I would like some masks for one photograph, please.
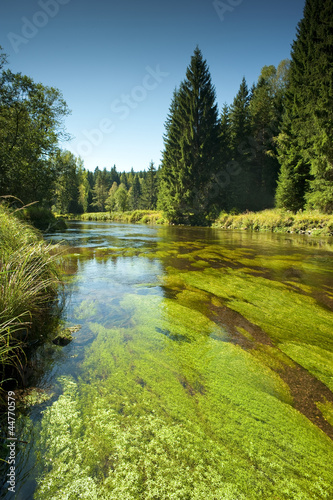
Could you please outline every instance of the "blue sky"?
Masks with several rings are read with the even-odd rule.
[[[89,0],[5,0],[1,4],[0,43],[8,56],[10,69],[21,72],[44,84],[59,88],[72,112],[65,122],[67,130],[74,138],[61,146],[83,159],[85,167],[92,171],[97,166],[110,168],[115,164],[118,171],[147,169],[151,160],[158,166],[160,162],[165,120],[167,116],[174,88],[182,81],[196,45],[200,48],[209,66],[220,111],[224,102],[232,103],[244,75],[250,87],[256,81],[263,65],[278,65],[281,60],[289,57],[291,44],[295,38],[297,24],[302,17],[305,0],[168,0],[115,1]]]

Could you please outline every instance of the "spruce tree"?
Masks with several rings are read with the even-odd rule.
[[[141,186],[138,174],[134,174],[133,183],[129,193],[129,203],[130,207],[132,210],[136,210],[140,208],[141,202],[141,197],[142,193]]]
[[[333,85],[333,1],[320,1],[320,7],[317,13],[318,17],[313,48],[316,65],[313,69],[313,81],[310,90],[310,111],[313,130],[311,143],[310,155],[307,156],[308,150],[304,150],[304,156],[309,160],[311,178],[309,184],[309,191],[305,196],[307,204],[310,208],[314,207],[326,212],[333,213],[333,207]]]
[[[171,219],[178,222],[203,223],[216,200],[210,195],[214,175],[218,169],[219,139],[219,125],[215,91],[206,61],[203,58],[198,46],[194,52],[184,80],[181,84],[179,90],[175,92],[166,124],[165,145],[162,164],[162,187],[161,191],[162,205]]]
[[[250,208],[249,203],[251,188],[251,167],[250,160],[251,156],[250,137],[250,113],[249,109],[250,95],[245,78],[243,78],[238,92],[230,108],[230,135],[231,161],[229,165],[230,178],[229,197],[230,208],[234,208],[240,210],[244,210]]]
[[[165,210],[171,220],[177,219],[178,215],[177,209],[180,202],[178,186],[178,172],[180,169],[180,161],[181,157],[180,152],[179,140],[181,132],[180,122],[178,118],[179,112],[179,97],[178,90],[175,88],[165,126],[165,133],[163,137],[164,143],[164,149],[162,153],[162,157],[161,178],[157,204],[158,209]]]
[[[108,189],[104,170],[102,173],[99,169],[95,169],[96,179],[93,190],[93,201],[92,206],[96,208],[98,211],[105,212],[105,204],[108,197]]]
[[[215,178],[219,191],[218,209],[226,210],[230,208],[230,181],[231,183],[230,167],[232,163],[231,142],[231,135],[230,112],[229,106],[225,103],[223,106],[220,121],[219,146],[220,144],[219,164],[219,168]]]
[[[143,187],[142,198],[142,208],[150,210],[155,210],[157,202],[157,181],[156,170],[153,161],[151,161]]]
[[[332,89],[333,73],[333,5],[331,0],[306,0],[303,17],[298,26],[296,39],[292,47],[289,84],[285,102],[285,110],[281,133],[278,138],[279,154],[281,168],[276,197],[277,205],[292,210],[304,208],[305,204],[328,212],[333,210],[333,182],[332,125],[333,93]]]

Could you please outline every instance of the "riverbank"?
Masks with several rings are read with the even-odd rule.
[[[316,236],[333,236],[333,215],[322,214],[316,211],[308,212],[299,212],[295,213],[277,209],[271,209],[258,212],[248,212],[241,214],[234,215],[226,213],[221,213],[217,219],[213,222],[212,227],[228,230],[240,230],[265,231],[286,233],[305,234]],[[170,223],[166,215],[161,211],[135,210],[137,211],[117,212],[103,212],[87,213],[79,215],[68,215],[65,217],[72,220],[93,221],[107,221],[133,223],[164,224]]]
[[[221,213],[217,220],[213,224],[214,228],[259,231],[266,231],[286,233],[307,234],[315,236],[317,235],[324,236],[333,236],[333,215],[322,214],[316,211],[308,212],[307,211],[294,213],[276,209],[272,209],[259,212],[251,212],[235,215],[225,213]]]
[[[143,210],[134,210],[136,211],[114,212],[100,212],[86,213],[78,215],[69,214],[64,217],[72,220],[91,221],[109,221],[114,222],[135,223],[158,224],[168,224],[169,222],[167,218],[162,211]]]
[[[54,246],[44,242],[40,233],[28,223],[18,219],[12,211],[0,204],[0,348],[0,388],[1,388],[10,368],[10,374],[17,373],[24,358],[24,350],[40,332],[45,323],[45,319],[56,296],[60,280],[56,261],[58,257]]]

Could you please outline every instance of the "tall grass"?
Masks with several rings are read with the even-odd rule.
[[[129,223],[164,224],[169,223],[161,211],[145,210],[133,210],[135,211],[117,212],[105,212],[85,213],[80,215],[70,216],[68,217],[76,220],[89,221],[113,221]]]
[[[225,229],[236,229],[260,231],[282,232],[302,234],[306,234],[329,236],[333,236],[333,215],[323,214],[317,211],[308,211],[293,213],[288,211],[276,209],[272,209],[259,212],[248,212],[236,215],[223,213],[222,212],[213,225]]]
[[[25,346],[29,343],[33,334],[42,323],[44,314],[50,306],[57,293],[59,283],[58,268],[56,261],[58,257],[58,252],[54,251],[54,247],[44,242],[39,232],[26,223],[17,219],[13,213],[4,205],[0,205],[0,364],[2,383],[5,376],[6,366],[15,366],[19,369]]]

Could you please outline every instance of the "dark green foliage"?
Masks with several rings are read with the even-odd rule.
[[[105,172],[98,170],[97,172],[95,184],[93,190],[93,201],[92,206],[97,208],[99,211],[104,212],[105,210],[105,204],[108,197],[108,188],[106,176]]]
[[[83,161],[80,159],[77,161],[78,165],[77,175],[78,179],[78,212],[83,213],[87,211],[89,204],[89,195],[90,189],[88,177],[88,171],[85,170],[83,166]]]
[[[120,183],[124,185],[125,189],[128,190],[129,188],[129,184],[126,172],[123,172],[120,176]]]
[[[165,134],[163,138],[165,147],[162,156],[161,180],[158,203],[158,208],[165,210],[169,214],[173,213],[177,202],[179,202],[178,191],[178,177],[177,172],[180,161],[180,150],[178,142],[178,138],[180,134],[178,119],[178,110],[179,106],[178,101],[178,90],[175,89],[165,125]]]
[[[32,225],[36,228],[42,231],[52,231],[63,230],[67,228],[65,221],[61,218],[56,218],[53,212],[49,209],[37,205],[33,205],[18,212],[18,218],[22,218]]]
[[[77,161],[73,154],[67,151],[59,151],[56,156],[54,163],[55,163],[55,169],[57,172],[57,179],[55,185],[55,197],[56,195],[55,207],[56,211],[61,214],[72,213],[78,213],[83,211],[79,209],[78,201],[79,197],[79,182],[77,165]]]
[[[309,170],[308,165],[304,163],[303,159],[300,152],[297,147],[296,139],[293,140],[287,133],[280,133],[278,140],[280,161],[283,159],[276,192],[276,204],[278,208],[285,208],[294,212],[298,211],[304,207],[304,197],[309,176]]]
[[[218,191],[218,198],[217,205],[219,209],[226,210],[229,206],[231,197],[230,190],[230,168],[232,165],[230,120],[230,107],[225,103],[222,109],[222,112],[220,120],[219,143],[220,147],[219,160],[219,169],[215,176],[215,186]]]
[[[131,210],[136,210],[140,208],[140,202],[142,193],[141,186],[138,174],[135,174],[133,180],[133,184],[130,191],[129,198],[129,202]]]
[[[58,149],[58,140],[65,135],[62,128],[62,118],[70,113],[59,90],[36,83],[30,78],[19,73],[15,74],[8,70],[0,70],[0,177],[1,195],[15,195],[25,203],[36,201],[47,203],[51,200],[57,172],[54,167],[53,159]],[[3,66],[5,58],[3,54],[1,60]]]
[[[316,62],[316,67],[314,68],[313,81],[311,88],[312,115],[313,130],[310,161],[310,172],[312,176],[309,185],[310,189],[306,196],[306,201],[310,207],[314,207],[326,212],[333,213],[333,144],[332,140],[333,120],[333,5],[332,1],[322,1],[318,13],[318,23],[316,33],[316,38],[314,48],[314,58]]]
[[[289,61],[286,60],[281,62],[277,69],[273,66],[267,66],[263,67],[257,84],[255,88],[250,103],[252,148],[252,168],[253,184],[251,200],[251,208],[258,210],[268,207],[273,207],[276,184],[280,167],[278,162],[275,142],[275,138],[278,134],[282,118],[283,100],[288,79],[289,65]]]
[[[158,190],[156,169],[153,162],[151,160],[147,174],[146,178],[143,184],[142,201],[141,205],[143,209],[154,210],[156,209],[157,201],[157,194]],[[134,190],[134,185],[133,188]]]
[[[219,126],[215,92],[206,61],[203,59],[200,49],[196,48],[187,71],[185,80],[181,84],[179,90],[175,91],[166,125],[166,131],[164,139],[165,147],[163,155],[160,206],[165,209],[171,219],[177,222],[203,222],[215,201],[211,190],[213,178],[218,169],[219,141]]]
[[[251,172],[251,151],[250,140],[251,126],[249,105],[250,101],[250,94],[244,77],[238,92],[230,108],[230,137],[231,159],[229,163],[230,179],[230,184],[228,188],[229,194],[229,208],[236,207],[241,210],[250,209],[250,200],[252,183]]]
[[[333,209],[333,169],[332,126],[333,92],[332,88],[333,74],[333,6],[331,0],[307,0],[305,5],[303,18],[298,25],[297,36],[292,48],[290,72],[290,81],[285,102],[285,111],[282,129],[278,142],[281,171],[276,197],[278,206],[293,210],[304,207],[307,201],[307,205],[330,213]],[[292,185],[294,190],[294,196],[290,195]]]

